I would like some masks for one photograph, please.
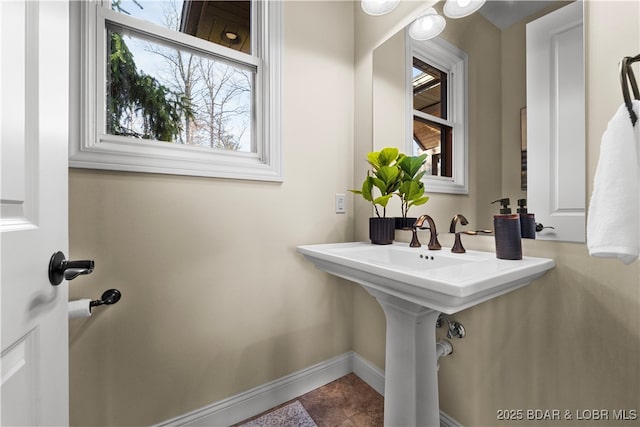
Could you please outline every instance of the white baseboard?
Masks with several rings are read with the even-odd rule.
[[[353,356],[352,366],[354,375],[355,374],[380,394],[384,396],[384,371],[377,367],[367,360],[363,358],[358,353],[352,352]]]
[[[168,427],[189,426],[224,427],[240,422],[324,385],[352,372],[353,352],[348,352],[318,364],[262,385],[255,388],[175,418],[156,425],[156,427]]]
[[[183,415],[177,417],[158,424],[153,427],[180,427],[184,426],[195,427],[225,427],[247,419],[313,390],[352,372],[354,373],[378,392],[384,396],[384,372],[355,352],[351,351],[318,364],[262,385],[255,388]],[[461,427],[463,426],[440,410],[441,427]]]
[[[440,427],[464,427],[460,423],[452,418],[448,415],[442,411],[440,411]]]

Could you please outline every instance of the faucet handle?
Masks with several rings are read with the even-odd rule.
[[[462,231],[457,233],[457,234],[460,233],[470,235],[486,234],[490,234],[493,233],[493,230],[485,229],[484,230],[466,231]]]
[[[494,231],[485,229],[484,230],[466,231],[455,232],[455,238],[454,245],[451,250],[451,252],[456,253],[465,253],[467,250],[463,247],[460,235],[462,234],[471,235],[486,234],[490,234]]]

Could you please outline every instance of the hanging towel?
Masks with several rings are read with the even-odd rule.
[[[638,259],[640,252],[640,167],[639,159],[640,123],[633,127],[626,106],[623,104],[609,122],[607,128],[602,137],[600,155],[594,180],[594,188],[589,207],[587,225],[587,242],[590,255],[596,257],[617,258],[627,265]],[[633,100],[633,109],[640,114],[640,101]]]

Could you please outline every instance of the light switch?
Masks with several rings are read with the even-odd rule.
[[[346,213],[346,205],[345,194],[336,194],[335,197],[335,212],[338,214],[342,214]]]

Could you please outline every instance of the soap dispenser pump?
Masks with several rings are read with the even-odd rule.
[[[536,230],[535,215],[532,213],[528,213],[526,203],[526,199],[518,199],[517,203],[518,207],[517,211],[519,215],[521,228],[521,237],[523,238],[536,239]]]
[[[496,250],[496,255],[498,259],[517,260],[522,259],[521,232],[520,219],[519,214],[513,214],[509,206],[510,202],[510,198],[502,198],[491,203],[501,203],[500,214],[494,216],[494,230]]]
[[[491,202],[492,204],[496,203],[500,203],[501,207],[500,210],[500,214],[511,214],[512,212],[511,208],[509,207],[510,203],[510,199],[508,198],[502,198]]]

